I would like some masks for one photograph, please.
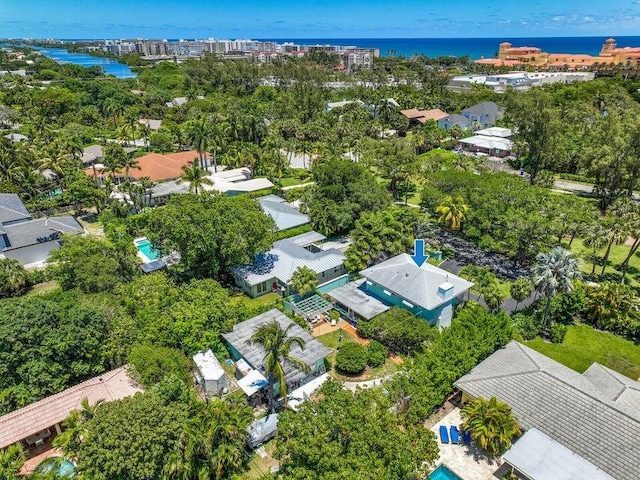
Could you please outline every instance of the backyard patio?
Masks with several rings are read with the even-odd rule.
[[[492,458],[483,453],[471,442],[471,445],[455,444],[443,444],[438,434],[440,426],[445,426],[448,430],[452,425],[459,426],[462,422],[460,414],[460,409],[456,407],[443,418],[430,428],[438,438],[437,439],[440,455],[436,463],[438,465],[443,464],[450,470],[464,480],[495,480],[494,472],[499,469],[502,463],[499,459]]]

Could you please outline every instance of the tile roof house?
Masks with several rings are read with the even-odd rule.
[[[286,202],[286,200],[275,195],[269,195],[256,198],[257,199],[265,213],[272,217],[276,225],[278,231],[285,230],[302,225],[308,224],[310,220],[309,216],[302,213],[298,209]]]
[[[50,252],[59,247],[62,234],[68,233],[77,234],[85,232],[82,227],[72,216],[66,216],[32,219],[30,214],[17,195],[13,194],[0,194],[0,258],[11,258],[20,262],[23,266],[30,267],[41,266],[45,264]]]
[[[288,335],[299,337],[306,343],[302,349],[295,343],[290,352],[292,356],[308,365],[310,369],[309,373],[304,372],[289,362],[284,362],[284,367],[286,382],[289,387],[296,387],[304,384],[321,374],[325,372],[324,359],[333,351],[316,339],[306,330],[295,323],[280,311],[276,309],[272,309],[262,314],[235,325],[230,333],[221,334],[228,345],[231,354],[234,360],[244,359],[253,369],[264,372],[264,358],[266,353],[263,347],[257,344],[250,344],[249,340],[258,328],[275,319],[283,329],[289,328]]]
[[[362,287],[366,293],[380,300],[385,304],[395,305],[410,311],[419,317],[427,320],[433,325],[444,327],[450,326],[453,313],[453,307],[471,287],[472,283],[427,262],[419,267],[408,254],[402,254],[359,272],[366,280]]]
[[[297,269],[303,266],[308,267],[317,274],[318,284],[323,284],[346,273],[344,262],[345,257],[343,253],[333,248],[324,250],[315,245],[314,240],[309,241],[309,234],[313,231],[308,233],[275,242],[272,249],[265,253],[259,254],[252,264],[240,266],[233,269],[236,284],[245,290],[250,296],[255,297],[271,292],[277,292],[287,295],[293,292],[290,285],[290,281],[293,274]],[[298,241],[299,237],[303,241]]]
[[[121,399],[142,391],[128,376],[124,366],[102,374],[65,390],[7,414],[0,417],[0,450],[21,441],[32,444],[48,436],[61,433],[60,425],[73,410],[80,409],[82,400],[86,397],[91,405],[95,404],[98,400],[111,401]],[[55,433],[50,430],[54,429]]]
[[[198,152],[194,150],[167,154],[150,153],[135,159],[140,168],[138,169],[133,168],[129,170],[128,176],[133,179],[138,180],[144,177],[148,177],[153,182],[164,181],[179,178],[182,174],[182,167],[192,164],[194,160],[198,158]],[[94,176],[94,168],[89,168],[84,171],[89,176]],[[119,172],[124,176],[126,172]],[[98,175],[103,176],[99,170]]]
[[[426,110],[422,108],[412,108],[414,109],[401,110],[400,113],[409,119],[411,123],[418,123],[423,124],[430,120],[433,120],[437,122],[448,116],[449,114],[439,109],[432,109]]]
[[[456,382],[455,386],[463,392],[463,401],[480,397],[489,398],[494,396],[510,405],[521,426],[526,430],[534,428],[551,438],[617,480],[634,480],[640,478],[640,449],[637,442],[640,437],[640,383],[596,363],[585,372],[581,374],[515,341],[511,341],[507,346],[497,351]],[[570,478],[583,478],[578,475]]]

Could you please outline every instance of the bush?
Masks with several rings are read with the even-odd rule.
[[[522,336],[523,340],[531,340],[540,334],[541,326],[540,322],[535,315],[530,315],[520,312],[512,315],[512,324],[515,331]]]
[[[367,362],[370,367],[377,367],[385,363],[388,351],[384,345],[374,340],[368,345],[367,352],[368,358]]]
[[[142,385],[148,388],[160,382],[166,377],[170,375],[176,376],[186,384],[189,384],[191,380],[190,376],[189,361],[185,355],[178,350],[170,348],[147,345],[136,345],[132,350],[129,356],[129,361],[134,368],[132,372],[134,378],[139,381]]]
[[[390,310],[375,317],[369,321],[361,321],[358,325],[358,333],[365,338],[371,338],[385,345],[392,351],[408,354],[420,350],[424,342],[429,339],[432,329],[427,321],[416,317],[408,311],[398,307],[392,307]]]
[[[552,343],[562,343],[568,330],[568,326],[563,324],[557,323],[552,323],[550,330],[550,335]]]
[[[362,372],[366,367],[368,359],[368,353],[365,347],[358,343],[349,343],[342,345],[336,357],[336,368],[341,371],[354,374]]]

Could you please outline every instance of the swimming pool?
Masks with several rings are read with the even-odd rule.
[[[70,460],[59,457],[51,457],[46,459],[37,466],[36,471],[45,474],[57,471],[57,474],[55,478],[74,478],[76,475],[76,467]]]
[[[443,464],[436,468],[429,476],[429,480],[462,480],[460,477],[450,470]]]
[[[145,258],[149,261],[144,263],[149,263],[157,259],[160,253],[155,249],[153,247],[152,243],[145,237],[138,239],[134,240],[134,243],[139,252],[142,253]]]

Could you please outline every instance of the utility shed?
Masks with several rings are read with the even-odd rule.
[[[196,367],[195,371],[197,382],[201,387],[206,395],[214,395],[218,396],[222,394],[227,385],[227,380],[225,372],[221,365],[210,349],[206,351],[196,353],[193,357],[193,361]]]

